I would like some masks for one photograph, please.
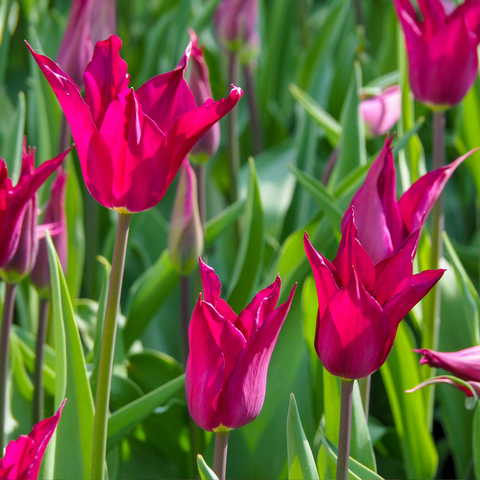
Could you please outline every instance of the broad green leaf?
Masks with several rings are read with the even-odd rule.
[[[11,351],[10,356],[13,360],[13,379],[19,391],[23,397],[29,401],[32,401],[33,397],[33,385],[27,372],[25,366],[18,339],[13,330],[10,337],[10,347]]]
[[[64,333],[64,353],[56,352],[56,358],[65,362],[60,368],[60,372],[66,366],[64,397],[68,400],[62,413],[61,419],[56,430],[55,467],[55,478],[73,479],[84,478],[89,478],[91,466],[94,411],[93,403],[81,341],[75,320],[75,316],[60,262],[56,254],[51,237],[47,233],[47,244],[52,284],[53,312],[54,321],[59,334]],[[56,393],[55,404],[57,401],[57,394],[61,393],[60,387]],[[58,380],[63,383],[61,375]],[[61,339],[57,345],[62,345]]]
[[[109,418],[108,423],[108,433],[107,448],[110,449],[131,432],[136,425],[146,419],[155,409],[169,400],[179,391],[184,387],[185,381],[185,376],[184,374],[171,381],[163,385],[114,412]]]
[[[245,201],[238,201],[228,207],[206,223],[206,234],[205,241],[206,245],[210,245],[217,238],[230,226],[235,222],[244,209],[245,205]]]
[[[138,278],[131,288],[128,295],[126,312],[127,320],[123,332],[123,336],[126,352],[133,343],[142,333],[154,315],[171,293],[175,287],[179,279],[178,273],[172,264],[168,250],[165,250],[152,267],[147,270],[142,276]]]
[[[291,393],[289,407],[287,418],[287,440],[288,462],[288,478],[292,480],[310,479],[315,480],[319,478],[313,455],[309,444],[303,429],[294,395]]]
[[[215,473],[206,463],[202,455],[198,454],[197,457],[197,464],[201,479],[204,480],[218,480],[218,476]]]
[[[227,301],[234,311],[241,311],[248,303],[260,270],[264,247],[263,238],[264,225],[262,205],[259,188],[259,183],[253,160],[252,158],[250,161],[250,175],[248,193],[246,203],[246,212],[244,225],[239,250],[232,277],[227,297]]]
[[[15,185],[19,178],[22,160],[23,147],[25,127],[26,109],[26,102],[24,93],[20,92],[18,95],[18,100],[14,118],[11,121],[11,127],[5,139],[6,144],[3,147],[2,158],[4,158],[7,164],[9,175]]]

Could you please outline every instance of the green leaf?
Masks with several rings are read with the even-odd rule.
[[[480,404],[477,403],[477,406],[475,410],[474,418],[473,433],[472,444],[474,465],[475,479],[478,480],[480,479]]]
[[[201,479],[204,480],[218,480],[218,478],[214,471],[207,465],[202,455],[198,454],[197,457],[197,464]]]
[[[315,480],[319,478],[313,455],[303,429],[294,395],[291,393],[289,407],[287,418],[287,440],[288,462],[288,478],[293,480],[310,479]]]
[[[215,11],[221,0],[208,0],[203,6],[200,12],[196,13],[194,19],[192,23],[192,29],[197,33],[203,30],[207,26]]]
[[[263,213],[259,187],[259,183],[253,160],[254,159],[250,159],[250,176],[246,208],[245,220],[238,254],[227,297],[229,304],[234,311],[241,311],[249,302],[251,293],[256,281],[261,265],[264,244],[263,239]]]
[[[238,201],[229,206],[213,218],[206,223],[206,232],[205,241],[206,245],[210,245],[217,238],[231,225],[235,222],[244,209],[245,205],[245,201]]]
[[[61,419],[56,430],[55,465],[55,478],[69,479],[88,478],[90,474],[92,454],[92,448],[94,408],[81,341],[75,320],[75,316],[60,262],[57,257],[51,237],[47,231],[47,247],[48,251],[52,285],[52,299],[53,315],[56,333],[56,344],[61,349],[56,351],[57,366],[61,368],[57,371],[59,386],[55,396],[55,408],[58,408],[58,401],[62,395],[68,400],[62,413]],[[59,338],[59,343],[57,340],[63,333],[63,339]]]
[[[20,173],[22,158],[25,127],[26,107],[26,102],[24,93],[20,92],[18,95],[18,100],[14,118],[11,121],[11,127],[5,139],[6,144],[4,145],[2,158],[4,158],[7,164],[9,175],[15,185],[17,183]]]
[[[168,250],[165,250],[152,267],[145,271],[135,282],[130,289],[127,300],[127,320],[124,328],[123,335],[125,350],[127,351],[133,343],[142,333],[152,318],[165,301],[169,296],[179,281],[179,276],[171,261]]]
[[[108,423],[108,433],[107,448],[110,449],[131,432],[136,425],[146,419],[155,409],[169,400],[184,387],[185,381],[185,374],[182,375],[154,390],[114,412],[109,418]]]

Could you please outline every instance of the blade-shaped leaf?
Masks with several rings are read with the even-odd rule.
[[[197,464],[201,479],[204,480],[218,480],[218,476],[215,473],[206,463],[202,455],[198,454],[197,457]]]
[[[231,225],[235,222],[244,209],[245,203],[244,201],[238,201],[228,207],[206,223],[206,232],[205,241],[206,245],[209,245],[217,238]]]

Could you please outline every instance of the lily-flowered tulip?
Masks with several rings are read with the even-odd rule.
[[[315,349],[325,368],[332,374],[342,378],[352,380],[366,377],[380,368],[387,358],[393,345],[399,323],[405,316],[430,290],[443,275],[443,270],[426,271],[413,275],[413,262],[420,233],[419,228],[409,236],[401,249],[376,265],[360,241],[355,223],[356,213],[352,207],[336,257],[332,263],[313,248],[306,233],[304,240],[305,249],[312,268],[316,285],[319,307],[315,340]]]
[[[368,136],[380,136],[385,134],[395,125],[401,114],[401,92],[399,86],[397,85],[388,88],[380,94],[373,96],[362,101],[359,106],[361,115],[366,125],[366,131]]]
[[[189,410],[194,421],[204,430],[220,432],[238,428],[253,421],[261,411],[265,395],[268,365],[279,333],[290,307],[296,287],[292,288],[288,301],[276,308],[280,292],[281,281],[278,276],[274,283],[258,293],[247,307],[237,316],[225,301],[220,298],[221,284],[213,269],[200,261],[200,269],[205,297],[200,296],[192,315],[189,333],[190,350],[186,370],[186,393]]]
[[[404,32],[409,63],[409,82],[415,98],[424,103],[438,108],[452,106],[462,100],[472,85],[477,75],[478,66],[477,47],[480,41],[480,3],[476,0],[467,0],[448,15],[440,0],[419,0],[418,2],[424,21],[420,22],[413,6],[409,0],[393,0]]]
[[[214,18],[215,31],[218,39],[223,48],[238,54],[242,63],[248,64],[253,59],[257,56],[260,50],[260,36],[258,30],[258,0],[222,0],[216,11]]]
[[[392,138],[387,138],[383,148],[379,155],[370,168],[363,185],[354,196],[351,203],[355,211],[355,222],[358,229],[358,239],[370,256],[375,264],[388,257],[399,250],[409,235],[423,225],[426,218],[443,189],[447,181],[456,169],[472,152],[468,153],[446,166],[430,172],[423,176],[406,191],[397,202],[396,195],[396,178],[394,162],[391,146]],[[351,210],[347,209],[341,224],[343,231],[349,221]]]
[[[140,212],[155,206],[161,199],[175,176],[183,160],[198,139],[215,123],[234,107],[243,93],[239,88],[233,87],[229,97],[216,102],[210,100],[197,108],[194,98],[184,79],[184,75],[191,52],[189,45],[177,68],[171,72],[152,78],[135,92],[128,86],[129,80],[126,63],[120,57],[121,40],[113,35],[107,40],[97,43],[93,57],[84,75],[85,101],[76,83],[48,57],[36,53],[29,48],[57,97],[69,124],[77,149],[86,186],[94,198],[101,204],[122,213]]]
[[[203,229],[200,220],[197,197],[197,183],[195,173],[186,158],[180,170],[175,200],[173,209],[168,242],[171,259],[178,272],[184,275],[188,275],[197,264],[199,255],[203,252]]]
[[[64,401],[55,415],[36,424],[29,435],[22,435],[16,440],[12,441],[7,445],[4,458],[0,460],[0,480],[36,480],[38,477],[40,466],[46,448],[58,424],[65,401]]]
[[[52,240],[64,272],[66,271],[67,259],[67,236],[66,223],[65,200],[65,191],[67,176],[62,170],[58,170],[57,177],[51,187],[51,193],[43,221],[42,230],[48,229],[52,235]],[[39,240],[38,250],[35,264],[30,274],[31,281],[37,289],[41,296],[49,296],[50,286],[50,272],[46,242],[43,230],[41,237],[37,227],[37,236]]]
[[[38,168],[34,170],[34,149],[26,148],[26,142],[24,145],[21,174],[17,184],[14,188],[8,175],[6,163],[0,159],[0,269],[9,281],[11,276],[23,275],[29,272],[34,262],[37,249],[36,244],[36,203],[35,196],[38,189],[63,161],[70,149],[51,160],[45,162]]]
[[[189,82],[189,86],[194,96],[197,105],[201,105],[212,97],[209,75],[209,71],[204,56],[204,49],[198,45],[198,39],[194,31],[191,28],[189,31],[192,44],[191,72]],[[202,164],[216,153],[218,149],[220,140],[220,125],[217,123],[208,130],[194,146],[191,151],[191,159]]]

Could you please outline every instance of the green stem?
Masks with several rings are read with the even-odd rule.
[[[5,296],[3,308],[1,329],[0,334],[0,456],[3,456],[4,449],[6,445],[6,434],[5,430],[6,422],[7,394],[8,368],[10,331],[13,319],[15,296],[17,284],[6,283]]]
[[[367,377],[359,380],[359,387],[363,405],[365,416],[368,423],[369,409],[370,394],[371,386],[371,374]]]
[[[98,376],[95,410],[92,464],[92,479],[102,480],[104,476],[104,470],[106,454],[107,432],[111,379],[112,374],[117,321],[117,315],[119,307],[128,236],[131,214],[119,213],[115,242],[106,311]]]
[[[236,108],[233,108],[227,115],[227,135],[229,155],[230,187],[230,200],[232,204],[238,200],[238,179],[240,168],[240,157],[238,131],[238,112]],[[238,60],[235,53],[229,53],[229,83],[235,85],[238,83]]]
[[[364,26],[364,22],[362,8],[362,4],[361,0],[353,0],[354,6],[356,24],[359,26]]]
[[[352,403],[354,380],[346,380],[342,379],[341,409],[338,452],[336,479],[339,480],[347,480],[348,475],[350,444],[351,429],[352,407]]]
[[[196,175],[197,181],[197,196],[199,208],[200,219],[205,237],[205,227],[207,219],[206,193],[206,165],[202,164],[193,166]]]
[[[41,297],[39,304],[39,311],[38,326],[36,342],[36,352],[34,378],[34,394],[32,408],[33,425],[44,419],[44,397],[43,374],[44,352],[44,346],[46,341],[48,320],[49,304],[49,300]]]
[[[221,432],[216,432],[215,440],[215,444],[214,459],[213,469],[219,480],[225,480],[226,476],[226,465],[227,457],[228,443],[229,431],[223,431]]]
[[[180,306],[181,328],[181,337],[182,357],[184,365],[186,366],[186,364],[189,352],[189,326],[191,313],[190,310],[190,277],[186,275],[181,275],[180,280]]]
[[[255,86],[252,72],[253,68],[250,64],[244,66],[244,74],[246,86],[246,93],[248,106],[250,114],[253,150],[255,156],[259,154],[263,149],[263,141],[261,121],[259,111]]]

